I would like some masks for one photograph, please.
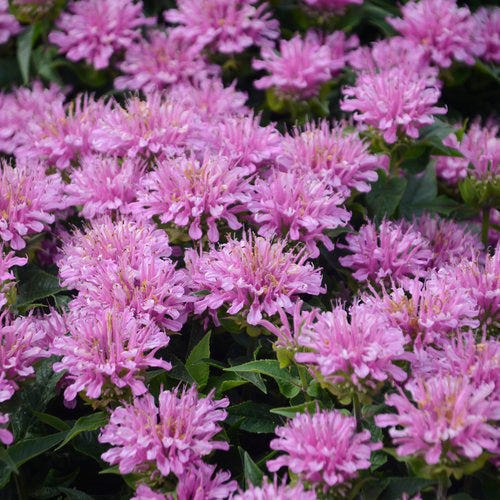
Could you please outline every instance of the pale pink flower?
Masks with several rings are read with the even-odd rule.
[[[500,400],[489,400],[494,388],[494,383],[485,383],[475,386],[465,376],[455,377],[439,375],[427,379],[417,378],[406,384],[406,389],[411,395],[411,402],[403,392],[387,396],[386,403],[396,408],[397,413],[375,415],[375,423],[381,427],[391,427],[389,432],[397,449],[398,456],[411,455],[424,458],[426,463],[432,465],[440,463],[457,464],[476,459],[485,451],[498,452],[500,429],[489,423],[500,419]]]
[[[0,0],[0,44],[7,42],[12,35],[16,35],[23,30],[17,19],[13,15],[9,13],[9,0]]]
[[[137,489],[133,497],[131,497],[131,500],[167,500],[164,494],[153,491],[149,486],[144,484],[140,484]]]
[[[7,303],[7,299],[5,295],[14,284],[15,276],[10,269],[15,266],[24,266],[28,261],[28,257],[16,257],[14,251],[4,252],[3,244],[0,244],[0,309]]]
[[[293,241],[300,241],[304,243],[311,257],[315,258],[319,256],[318,242],[323,243],[327,250],[333,251],[334,245],[330,238],[325,234],[325,230],[346,226],[351,216],[350,212],[340,206],[345,200],[343,195],[335,191],[318,176],[311,174],[307,176],[298,171],[284,172],[274,171],[268,179],[257,179],[253,187],[254,191],[252,198],[247,204],[247,208],[252,214],[252,219],[258,228],[258,234],[265,236],[277,235]]]
[[[95,126],[91,136],[91,144],[98,152],[132,158],[139,156],[149,158],[155,155],[173,155],[182,151],[188,140],[190,132],[196,121],[196,116],[193,111],[186,108],[181,101],[174,100],[166,94],[157,92],[147,95],[145,100],[141,100],[138,96],[133,96],[126,101],[125,108],[115,103],[114,108],[102,116]]]
[[[101,399],[105,401],[122,399],[129,389],[135,397],[148,392],[145,383],[145,372],[150,366],[170,370],[171,364],[154,356],[157,351],[168,344],[170,338],[153,323],[145,324],[135,318],[130,311],[115,311],[102,308],[98,311],[83,310],[69,314],[66,321],[70,335],[55,337],[51,349],[51,353],[62,357],[61,361],[53,363],[54,372],[66,371],[65,377],[69,384],[64,391],[65,401],[73,401],[79,392],[85,392],[87,399]]]
[[[306,174],[312,171],[324,180],[324,182],[345,194],[346,198],[354,188],[360,192],[368,192],[371,188],[370,183],[376,181],[378,177],[376,169],[381,167],[383,163],[382,158],[368,153],[368,144],[359,137],[357,133],[346,131],[347,124],[343,122],[335,123],[331,127],[327,121],[322,121],[317,124],[307,123],[304,130],[295,129],[291,135],[286,135],[281,145],[281,152],[277,160],[280,166],[285,167],[288,171],[295,170]]]
[[[479,55],[483,60],[497,64],[500,64],[500,7],[483,8],[477,10],[473,16],[476,23],[476,26],[474,34],[476,38],[483,46],[483,52]]]
[[[393,144],[398,139],[398,135],[405,134],[413,138],[417,138],[419,134],[419,129],[434,122],[434,114],[445,114],[447,109],[435,106],[441,93],[433,80],[429,81],[428,76],[405,67],[397,66],[377,73],[370,73],[364,72],[358,75],[355,86],[343,88],[344,99],[340,105],[342,110],[355,112],[353,116],[354,120],[363,124],[371,126],[381,132],[385,141]]]
[[[362,4],[364,0],[301,0],[306,4],[314,8],[322,10],[339,10],[351,4]]]
[[[0,442],[7,446],[12,444],[14,440],[14,438],[11,432],[7,429],[2,427],[1,429],[0,427]],[[0,413],[0,425],[3,425],[8,424],[9,420],[9,416],[8,414]]]
[[[190,81],[204,80],[209,76],[217,75],[220,71],[220,67],[208,63],[202,54],[199,47],[170,31],[150,30],[148,34],[148,39],[141,39],[127,48],[124,61],[118,67],[126,75],[117,77],[114,82],[116,89],[124,89],[141,90],[145,92],[152,92],[174,84]]]
[[[80,212],[81,216],[91,219],[97,216],[119,212],[124,213],[130,212],[130,203],[135,200],[137,187],[145,169],[145,163],[137,159],[126,158],[122,160],[116,157],[108,157],[100,155],[86,155],[81,158],[78,168],[73,169],[70,175],[71,182],[63,187],[66,194],[66,204],[75,206],[79,205],[83,206]]]
[[[271,441],[271,448],[287,453],[267,462],[268,469],[275,472],[282,467],[287,467],[305,481],[315,484],[324,485],[326,490],[329,486],[344,485],[358,476],[358,470],[370,468],[370,458],[371,452],[382,447],[382,442],[370,442],[370,431],[356,432],[356,422],[353,416],[345,416],[336,410],[328,411],[324,410],[312,415],[308,413],[298,414],[284,426],[276,428],[277,438]]]
[[[294,356],[297,362],[312,366],[320,375],[320,379],[333,385],[338,384],[347,384],[346,392],[370,392],[377,387],[378,383],[386,380],[402,382],[407,378],[406,372],[394,363],[399,360],[406,359],[405,348],[407,341],[400,328],[391,325],[386,317],[363,304],[355,303],[349,310],[349,316],[342,306],[336,306],[333,310],[318,315],[315,322],[304,329],[299,339],[300,345],[307,348],[307,352],[299,352]]]
[[[189,227],[189,236],[196,241],[206,234],[211,242],[219,241],[218,224],[227,224],[232,230],[241,229],[241,224],[235,215],[245,210],[245,206],[251,197],[248,175],[250,169],[237,166],[226,157],[205,152],[199,160],[193,155],[188,156],[184,155],[160,161],[156,168],[142,179],[137,195],[138,201],[133,204],[133,210],[139,216],[158,216],[161,223],[171,223],[183,227]]]
[[[389,280],[393,280],[402,284],[410,282],[411,277],[424,277],[427,273],[427,268],[433,257],[433,253],[429,246],[429,242],[418,232],[414,230],[413,226],[407,227],[407,223],[395,223],[384,219],[377,229],[373,222],[369,222],[362,226],[357,234],[350,234],[346,236],[347,245],[337,244],[338,248],[346,248],[352,254],[338,258],[341,264],[354,270],[353,277],[360,282],[371,280],[378,284]]]
[[[242,314],[250,325],[257,325],[265,314],[270,317],[278,312],[280,308],[291,311],[293,302],[299,294],[317,295],[325,292],[325,288],[321,287],[321,271],[306,261],[308,257],[303,248],[300,252],[285,249],[287,242],[244,233],[241,240],[229,239],[227,243],[200,254],[194,250],[187,250],[185,254],[186,265],[194,291],[205,290],[209,293],[194,303],[195,314],[201,313],[207,309],[213,314],[224,305],[229,315]]]
[[[286,484],[286,479],[285,477],[279,485],[276,474],[272,482],[267,476],[259,487],[249,484],[247,491],[240,490],[230,498],[233,500],[287,500],[291,499],[298,500],[316,500],[317,496],[314,490],[306,490],[303,484],[300,480],[296,481],[293,486],[290,484]]]
[[[37,162],[30,163],[20,162],[14,167],[3,160],[0,166],[0,239],[14,250],[23,249],[26,245],[24,237],[42,231],[55,220],[54,213],[57,209],[64,208],[62,193],[62,182],[59,173],[46,175],[44,165]]]
[[[443,67],[449,67],[453,59],[465,62],[467,64],[474,64],[474,56],[480,55],[484,46],[475,39],[475,23],[468,7],[458,7],[456,0],[411,0],[401,7],[402,18],[388,18],[387,21],[406,38],[423,47],[436,65]]]
[[[177,395],[177,390],[170,391],[164,390],[159,394],[159,406],[156,406],[154,397],[149,393],[140,398],[134,398],[133,403],[114,409],[109,422],[102,430],[98,440],[102,443],[108,443],[113,446],[102,455],[102,459],[112,464],[119,464],[119,469],[122,474],[134,472],[150,471],[153,477],[160,472],[164,477],[172,473],[179,477],[186,473],[194,466],[200,463],[201,458],[216,450],[229,450],[229,444],[224,441],[211,440],[221,429],[219,422],[224,420],[227,414],[223,409],[229,405],[229,399],[213,400],[213,390],[206,397],[198,398],[197,388],[193,386]]]
[[[359,46],[359,39],[355,34],[347,38],[344,31],[340,30],[327,35],[323,38],[323,42],[330,50],[330,69],[332,78],[337,76],[344,68],[349,58],[349,53]]]
[[[271,18],[271,14],[265,10],[269,7],[266,3],[256,6],[256,0],[178,0],[176,9],[171,9],[165,12],[164,17],[168,22],[180,25],[172,30],[192,43],[224,53],[238,53],[253,45],[262,46],[269,46],[272,40],[279,36],[279,22]]]
[[[49,41],[59,47],[59,52],[64,53],[71,61],[78,61],[84,59],[89,64],[93,64],[96,69],[102,69],[108,67],[111,56],[117,51],[128,47],[141,36],[139,27],[146,25],[154,24],[155,20],[145,18],[142,13],[142,2],[130,0],[80,0],[69,4],[68,8],[69,12],[62,12],[56,24],[59,31],[52,31],[49,35]]]

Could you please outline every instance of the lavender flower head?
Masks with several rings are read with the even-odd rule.
[[[356,422],[354,417],[346,416],[335,410],[331,411],[324,410],[312,415],[308,413],[298,414],[284,426],[276,428],[277,438],[271,441],[271,448],[287,453],[267,462],[268,470],[276,471],[285,466],[304,480],[317,485],[323,485],[325,490],[329,487],[346,485],[350,480],[357,477],[357,471],[369,468],[371,452],[382,447],[382,442],[371,442],[369,431],[356,432]]]
[[[249,325],[257,325],[263,317],[264,312],[269,317],[277,313],[279,309],[290,310],[297,295],[303,293],[315,295],[325,292],[325,288],[321,287],[321,272],[307,261],[308,255],[303,251],[285,250],[287,241],[275,240],[244,233],[241,240],[229,239],[227,243],[200,254],[193,250],[186,251],[185,260],[194,291],[207,290],[209,293],[194,304],[195,313],[201,313],[207,309],[213,313],[223,306],[227,307],[227,314],[231,315],[242,314]]]
[[[7,302],[7,299],[6,295],[11,287],[14,285],[15,276],[10,269],[15,266],[22,266],[26,264],[29,258],[25,257],[17,257],[13,251],[8,252],[4,252],[3,244],[0,244],[0,311]]]
[[[253,484],[249,484],[247,491],[240,490],[230,498],[233,500],[287,500],[291,499],[300,500],[316,500],[317,496],[314,490],[306,490],[302,482],[299,480],[294,485],[286,484],[286,477],[279,485],[277,477],[275,474],[273,481],[266,477],[264,479],[261,486],[254,486]]]
[[[120,49],[128,48],[140,35],[139,27],[155,23],[154,19],[146,19],[142,13],[142,2],[130,0],[82,0],[69,3],[69,12],[63,12],[56,23],[59,31],[54,31],[49,34],[49,40],[60,48],[60,53],[65,53],[70,60],[77,61],[83,59],[89,64],[93,64],[96,69],[102,69],[107,67],[113,54]]]
[[[17,20],[13,15],[9,13],[9,0],[0,0],[0,44],[7,42],[12,35],[16,35],[23,29]]]
[[[135,398],[132,403],[116,408],[112,413],[109,422],[102,430],[98,440],[102,443],[108,443],[113,446],[102,455],[102,459],[112,464],[118,464],[121,474],[146,472],[152,479],[161,482],[163,478],[158,473],[166,477],[172,472],[179,477],[187,473],[194,466],[201,463],[201,458],[216,449],[229,450],[228,442],[211,440],[221,429],[219,422],[224,420],[227,414],[223,409],[229,405],[229,399],[213,400],[213,391],[205,397],[199,398],[197,390],[195,386],[180,392],[163,390],[159,396],[158,407],[152,395],[146,394],[140,398]]]
[[[496,64],[500,64],[500,8],[491,7],[489,8],[479,8],[474,14],[474,18],[477,24],[475,35],[478,41],[483,44],[484,50],[481,54],[481,58],[488,62],[492,62]]]

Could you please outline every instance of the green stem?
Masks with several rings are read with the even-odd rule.
[[[306,368],[302,366],[298,366],[298,370],[302,386],[302,390],[306,401],[311,401],[311,397],[308,395],[307,391],[308,387],[306,375]]]
[[[485,248],[487,247],[488,241],[488,234],[490,223],[490,208],[485,206],[482,210],[482,217],[481,236],[482,242]]]
[[[436,500],[446,500],[447,496],[447,478],[440,478],[437,487],[436,496]]]
[[[356,420],[356,424],[357,430],[358,432],[362,430],[361,425],[361,408],[360,401],[358,396],[355,392],[352,396],[353,406],[353,410],[354,416]]]
[[[14,480],[16,489],[17,497],[20,500],[24,500],[27,498],[24,492],[24,488],[23,487],[21,474],[20,472],[16,474],[14,474]]]

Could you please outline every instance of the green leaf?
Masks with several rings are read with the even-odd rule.
[[[388,178],[384,171],[378,170],[379,178],[377,182],[372,185],[372,189],[366,196],[366,201],[374,216],[376,223],[378,223],[385,217],[391,217],[395,212],[397,208],[405,190],[407,182],[405,178],[396,177]]]
[[[73,439],[72,444],[73,448],[77,451],[86,455],[92,458],[102,465],[105,465],[100,456],[107,450],[108,446],[99,442],[98,440],[99,430],[94,431],[85,431],[81,433]]]
[[[435,198],[431,200],[419,203],[416,203],[413,205],[415,209],[420,209],[425,210],[429,212],[435,212],[441,215],[449,215],[455,211],[460,209],[463,205],[448,197],[444,195],[440,195]]]
[[[34,415],[42,422],[49,425],[57,430],[61,431],[65,431],[70,430],[70,426],[67,423],[55,416],[44,413],[38,412],[32,409],[31,410]]]
[[[17,38],[17,58],[21,74],[23,79],[23,83],[27,85],[29,81],[29,73],[32,49],[35,42],[40,34],[40,25],[36,23],[27,27]]]
[[[101,411],[79,418],[71,429],[67,434],[63,442],[58,446],[57,450],[64,446],[74,438],[81,433],[85,431],[91,431],[96,430],[102,427],[106,424],[108,420],[108,416],[106,412]]]
[[[274,414],[275,414],[289,418],[293,418],[299,413],[308,412],[312,414],[316,412],[317,405],[320,409],[324,407],[320,401],[315,400],[303,403],[298,405],[287,407],[282,407],[274,408],[269,411]]]
[[[270,413],[272,406],[262,403],[255,403],[247,400],[246,402],[232,406],[227,409],[228,416],[226,418],[226,422],[232,426],[238,424],[240,429],[248,432],[260,434],[265,433],[273,433],[281,421],[278,417]]]
[[[449,496],[447,500],[475,500],[469,494],[465,493],[461,492],[463,493],[452,494],[454,495]]]
[[[63,487],[59,487],[58,490],[62,493],[67,496],[68,500],[93,500],[93,497],[90,496],[82,491],[70,488]]]
[[[252,459],[249,454],[245,451],[243,451],[243,468],[245,483],[247,487],[250,483],[254,486],[261,486],[263,478],[263,472]]]
[[[210,357],[210,343],[211,331],[209,331],[192,350],[186,361],[186,368],[188,372],[196,382],[199,389],[202,389],[207,383],[209,375],[209,365],[202,360]]]
[[[404,193],[400,202],[400,212],[403,217],[410,219],[414,215],[420,216],[425,210],[421,208],[416,208],[416,205],[420,205],[428,203],[435,199],[437,195],[437,181],[435,167],[433,163],[430,163],[423,174],[418,176],[410,176]]]
[[[277,380],[290,383],[296,383],[296,380],[285,370],[280,368],[278,360],[256,360],[258,361],[253,361],[236,366],[225,368],[225,371],[237,372],[239,374],[246,373],[244,372],[257,373],[267,375]]]
[[[411,497],[416,494],[424,488],[436,484],[436,480],[423,479],[412,477],[393,477],[389,479],[389,483],[383,495],[384,500],[400,500],[403,494],[405,493]]]
[[[60,432],[58,433],[35,438],[29,438],[14,444],[7,449],[7,452],[12,462],[18,467],[26,462],[47,451],[64,439],[68,432]],[[0,489],[8,482],[10,475],[13,471],[12,467],[5,464],[0,464]]]

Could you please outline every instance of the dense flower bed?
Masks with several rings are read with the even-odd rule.
[[[493,499],[500,489],[500,233],[500,9],[485,2],[410,0],[399,5],[385,0],[30,0],[0,0],[0,494],[1,498],[181,500],[243,499]]]

